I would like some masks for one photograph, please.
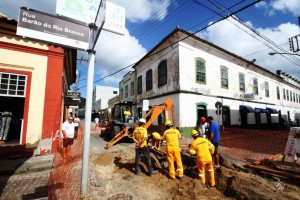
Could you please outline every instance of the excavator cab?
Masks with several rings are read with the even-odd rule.
[[[123,104],[125,103],[118,103],[120,104],[116,104],[112,112],[112,117],[110,125],[110,133],[112,133],[111,137],[110,138],[111,140],[107,143],[106,148],[110,148],[112,146],[122,138],[127,136],[132,137],[132,134],[138,123],[138,119],[142,117],[138,114],[140,111],[138,112],[139,109],[135,109],[135,105],[129,103]],[[170,98],[166,98],[164,103],[160,105],[152,106],[152,107],[143,117],[143,118],[147,119],[147,123],[142,126],[147,129],[151,126],[153,122],[159,118],[161,114],[163,114],[165,119],[170,119],[174,122],[175,121],[174,116],[173,102]],[[124,110],[123,109],[130,105],[131,105],[131,111],[133,112],[132,116],[135,116],[128,121],[128,123],[124,122],[125,118],[122,114]]]
[[[108,128],[106,132],[106,139],[110,139],[115,137],[115,135],[125,128],[133,127],[134,125],[138,123],[139,118],[137,114],[136,108],[136,104],[132,102],[121,102],[116,104],[115,104],[114,108],[111,111],[111,113],[109,121]],[[130,115],[131,116],[125,116],[126,113],[127,115],[129,111]]]

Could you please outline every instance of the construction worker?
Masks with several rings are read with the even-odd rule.
[[[153,132],[149,138],[151,138],[151,147],[155,149],[159,149],[160,147],[160,141],[161,137],[159,133],[157,132]]]
[[[206,118],[205,117],[201,117],[200,119],[200,123],[198,127],[197,126],[198,130],[198,134],[199,133],[201,137],[206,138],[208,138],[209,128],[209,123],[206,122]]]
[[[129,121],[129,117],[131,117],[131,112],[129,111],[129,107],[126,107],[126,110],[124,112],[125,119],[125,123],[128,123]]]
[[[140,169],[139,163],[141,154],[144,154],[146,158],[147,166],[149,171],[149,175],[152,176],[152,174],[156,173],[157,171],[152,168],[150,153],[148,148],[147,147],[147,131],[143,126],[146,122],[147,121],[143,118],[142,117],[139,121],[139,126],[136,128],[135,129],[133,133],[133,139],[135,143],[136,154],[135,161],[135,171],[137,176],[139,174],[141,170]]]
[[[164,133],[163,136],[163,140],[167,141],[166,142],[166,153],[168,162],[169,174],[169,175],[171,179],[175,179],[176,178],[175,173],[174,160],[176,163],[177,169],[176,171],[179,179],[183,177],[183,169],[181,157],[181,150],[179,146],[179,138],[181,138],[181,134],[180,133],[177,129],[173,128],[173,125],[171,121],[170,120],[166,120],[165,125],[167,129]]]
[[[211,154],[213,154],[214,150],[214,146],[210,141],[206,139],[201,137],[197,130],[192,130],[191,132],[191,136],[192,136],[194,140],[190,146],[189,145],[189,150],[191,155],[195,155],[196,153],[197,159],[198,174],[200,181],[204,184],[206,183],[205,174],[205,169],[207,169],[209,173],[209,186],[214,188],[215,184],[214,171],[214,167],[212,162],[212,158]]]

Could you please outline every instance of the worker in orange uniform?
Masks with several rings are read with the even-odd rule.
[[[176,163],[177,170],[176,171],[179,179],[180,177],[180,180],[183,176],[183,169],[181,157],[181,150],[179,146],[179,138],[181,138],[181,134],[180,133],[177,129],[173,128],[173,125],[171,121],[170,120],[166,120],[165,125],[167,128],[163,135],[163,140],[167,141],[166,142],[166,153],[168,162],[169,174],[169,175],[171,179],[175,179],[176,178],[175,173],[174,160]]]
[[[209,186],[211,187],[215,187],[214,169],[212,161],[212,156],[210,155],[214,153],[215,146],[207,139],[201,137],[199,133],[195,130],[191,130],[191,136],[192,136],[194,140],[190,146],[189,149],[191,155],[195,155],[196,153],[197,159],[198,175],[201,182],[205,184],[206,183],[205,174],[205,169],[208,170],[209,174]]]
[[[135,161],[135,171],[137,176],[139,174],[141,170],[140,169],[139,163],[141,154],[144,154],[146,158],[147,166],[149,171],[149,175],[152,176],[152,174],[156,173],[157,171],[158,170],[153,170],[151,162],[151,159],[149,150],[147,147],[147,131],[143,126],[146,122],[147,121],[143,118],[142,117],[139,121],[139,126],[136,128],[135,129],[133,133],[133,139],[135,143],[136,154]]]

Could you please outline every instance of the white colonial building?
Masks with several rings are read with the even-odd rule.
[[[131,71],[126,74],[125,74],[123,78],[119,83],[119,87],[120,91],[119,96],[120,101],[132,101],[132,102],[136,101],[136,73],[135,71]]]
[[[174,105],[176,126],[180,128],[183,133],[187,133],[196,126],[200,117],[205,116],[213,116],[216,122],[226,127],[264,128],[279,127],[281,122],[285,122],[299,120],[300,116],[300,82],[280,71],[274,73],[256,64],[255,61],[249,61],[196,36],[184,30],[177,28],[166,37],[134,66],[137,78],[137,101],[141,102],[144,98],[150,100],[150,105],[157,105],[163,103],[166,97],[172,98]],[[216,106],[217,102],[221,103],[222,107],[218,113]],[[155,123],[162,124],[164,120],[163,117]]]
[[[109,99],[113,98],[114,97],[118,96],[119,92],[119,88],[117,88],[106,86],[102,86],[96,85],[93,92],[93,105],[92,109],[96,112],[101,111],[99,110],[107,109],[108,107],[108,103]]]

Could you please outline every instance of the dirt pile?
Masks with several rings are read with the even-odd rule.
[[[171,199],[177,200],[186,199],[290,199],[300,199],[300,191],[298,186],[286,182],[280,179],[263,177],[259,175],[251,173],[246,169],[237,167],[238,165],[227,159],[223,161],[227,167],[223,166],[215,172],[217,185],[216,189],[210,189],[205,185],[201,184],[200,180],[197,179],[197,173],[196,168],[189,166],[185,166],[185,176],[180,180],[172,180],[167,177],[167,168],[158,169],[159,173],[155,174],[151,177],[148,174],[148,170],[142,159],[141,166],[142,173],[137,177],[134,173],[134,160],[135,152],[133,146],[127,147],[118,146],[118,148],[112,148],[101,154],[93,157],[90,165],[90,169],[93,176],[91,180],[92,182],[90,190],[94,197],[101,199],[117,200],[120,199],[124,200],[137,199],[154,199],[152,200]]]

